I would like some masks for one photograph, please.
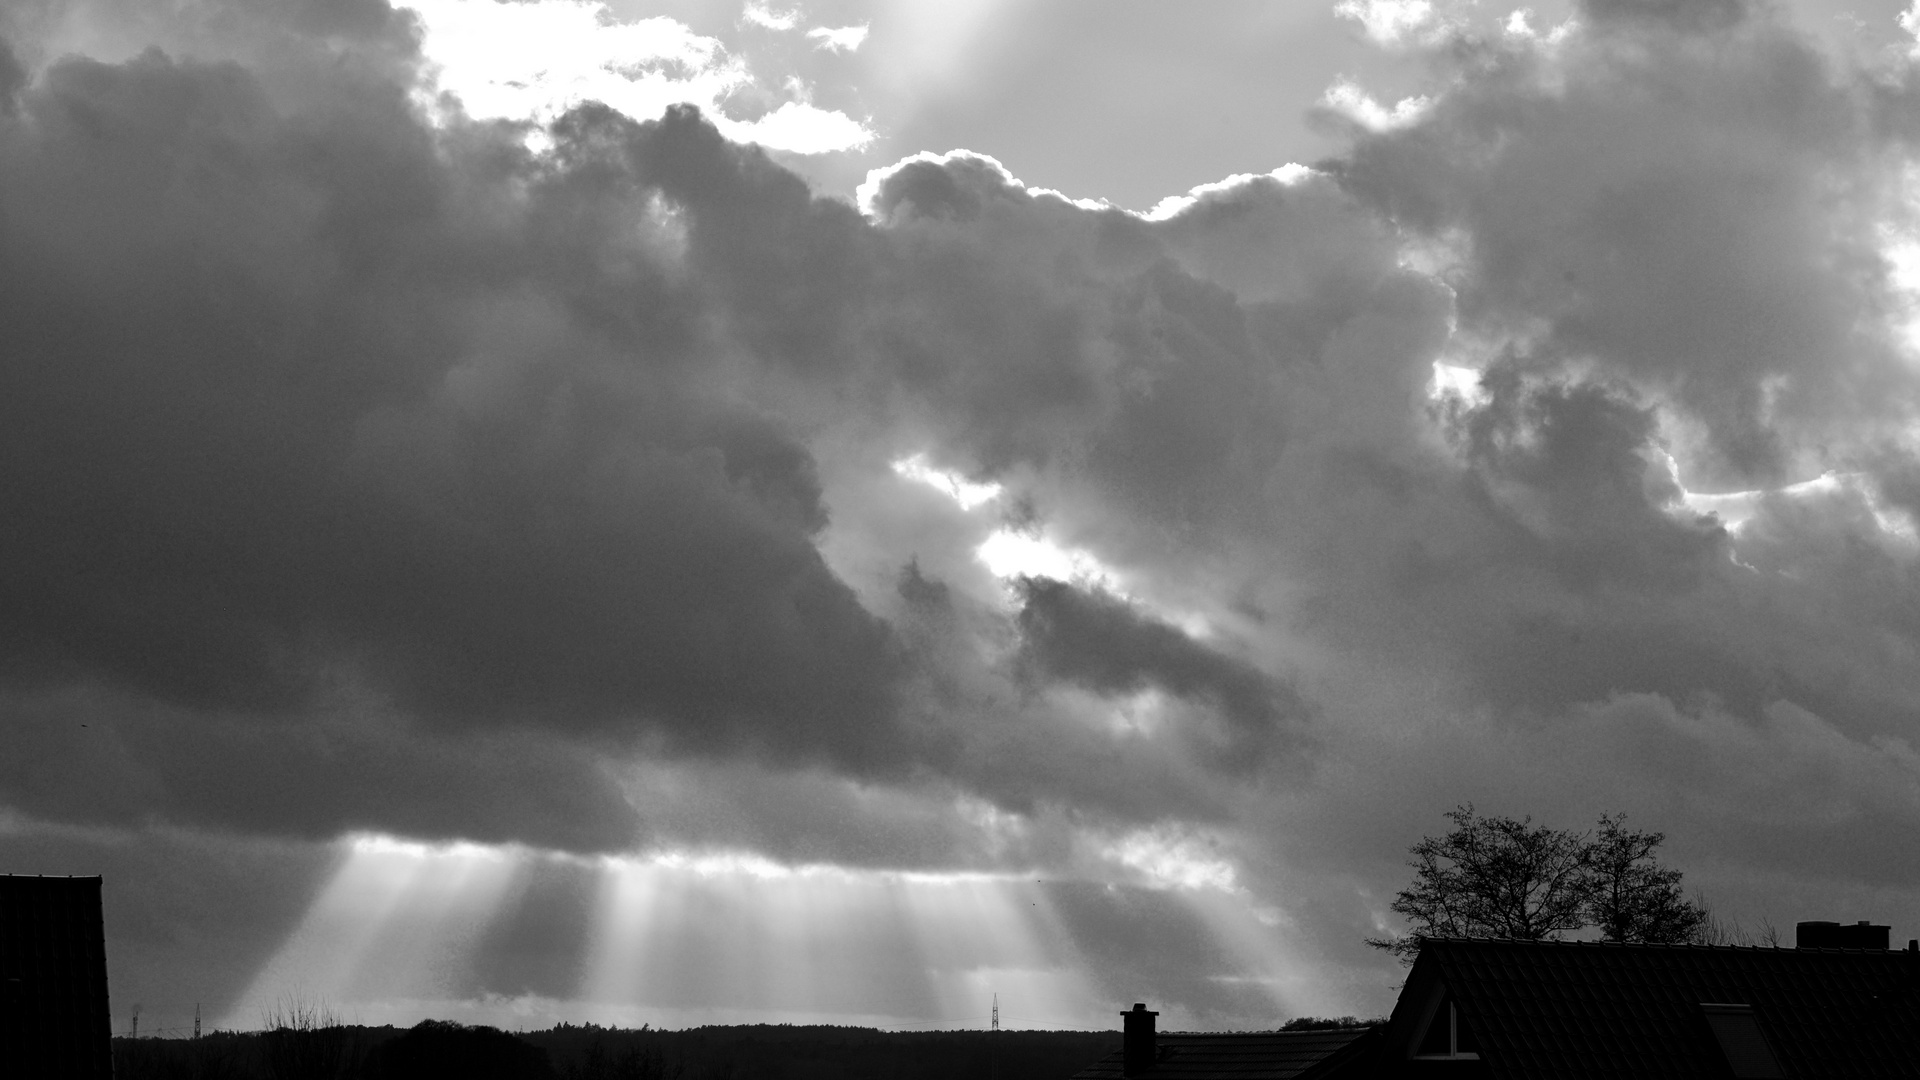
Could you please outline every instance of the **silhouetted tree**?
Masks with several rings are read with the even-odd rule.
[[[1661,943],[1696,941],[1707,926],[1708,914],[1703,904],[1688,899],[1681,890],[1681,871],[1658,865],[1653,853],[1664,840],[1664,833],[1630,830],[1623,825],[1625,814],[1601,817],[1595,835],[1586,847],[1587,919],[1607,941]]]
[[[1602,816],[1595,832],[1583,833],[1532,824],[1531,818],[1481,817],[1469,803],[1447,813],[1454,827],[1441,837],[1425,837],[1411,848],[1414,880],[1389,906],[1413,925],[1408,934],[1367,940],[1410,963],[1428,937],[1500,937],[1527,940],[1556,940],[1569,933],[1596,927],[1605,940],[1640,942],[1694,941],[1707,921],[1704,908],[1680,892],[1681,872],[1660,866],[1653,856],[1664,834],[1627,829],[1622,815]]]
[[[1328,1030],[1382,1025],[1388,1022],[1388,1017],[1379,1017],[1364,1019],[1351,1015],[1337,1017],[1313,1017],[1309,1016],[1295,1017],[1286,1021],[1279,1029],[1284,1032]]]
[[[495,1028],[482,1025],[470,1026],[451,1021],[423,1020],[397,1038],[380,1046],[368,1060],[368,1073],[385,1080],[553,1080],[554,1075],[546,1051]]]

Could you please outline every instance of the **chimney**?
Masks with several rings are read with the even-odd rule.
[[[1123,1077],[1145,1076],[1154,1068],[1157,1058],[1155,1023],[1156,1011],[1147,1010],[1144,1003],[1135,1003],[1130,1011],[1123,1012]]]
[[[1796,948],[1834,948],[1887,951],[1890,947],[1890,926],[1873,924],[1863,920],[1853,924],[1845,925],[1830,921],[1804,921],[1796,924]]]

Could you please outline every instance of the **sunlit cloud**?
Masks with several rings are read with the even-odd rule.
[[[1516,39],[1546,46],[1550,49],[1566,41],[1578,26],[1572,18],[1565,20],[1543,33],[1532,25],[1533,12],[1525,7],[1511,12],[1502,27],[1506,34]]]
[[[812,104],[802,83],[790,88],[795,96],[753,120],[736,117],[725,108],[729,95],[755,85],[749,66],[715,38],[697,34],[680,21],[662,16],[624,21],[596,0],[544,0],[538,3],[494,3],[489,0],[406,0],[424,27],[422,52],[431,64],[439,91],[453,94],[470,117],[546,123],[581,101],[598,101],[637,119],[654,119],[670,106],[687,102],[700,107],[729,138],[798,153],[823,153],[867,146],[875,135],[863,122]],[[744,17],[753,22],[755,10],[776,22],[782,17],[750,6]]]
[[[1888,280],[1900,309],[1892,318],[1902,344],[1906,347],[1910,361],[1920,365],[1920,237],[1906,231],[1887,228],[1882,230],[1881,256],[1887,261]]]
[[[1293,186],[1314,175],[1314,169],[1298,163],[1289,163],[1264,174],[1235,174],[1218,181],[1195,186],[1183,195],[1172,195],[1164,197],[1142,217],[1149,221],[1163,221],[1177,216],[1209,195],[1224,194],[1259,180],[1272,180],[1284,186]]]
[[[1814,478],[1771,489],[1756,489],[1717,493],[1694,492],[1681,487],[1679,506],[1691,514],[1711,514],[1738,540],[1771,499],[1797,502],[1837,498],[1857,500],[1856,505],[1864,509],[1881,539],[1894,545],[1894,550],[1907,550],[1920,541],[1920,533],[1912,516],[1900,508],[1886,504],[1868,477],[1860,473],[1829,471]],[[1669,473],[1679,487],[1679,467],[1670,454],[1666,458]]]
[[[1208,888],[1228,892],[1238,891],[1235,867],[1198,838],[1162,829],[1133,831],[1111,843],[1102,852],[1106,858],[1143,876],[1146,882],[1156,887],[1192,890]]]
[[[1083,210],[1104,211],[1115,208],[1105,200],[1070,196],[1055,189],[1025,184],[1016,177],[995,157],[964,149],[956,149],[942,153],[924,151],[911,155],[891,164],[870,170],[855,191],[855,202],[870,219],[878,220],[877,201],[880,192],[890,178],[902,170],[918,164],[946,165],[956,162],[974,163],[997,173],[1004,184],[1024,191],[1031,197],[1054,199]]]
[[[1417,122],[1432,104],[1431,99],[1425,96],[1411,96],[1400,100],[1390,110],[1353,82],[1342,78],[1332,84],[1322,95],[1321,105],[1330,111],[1349,120],[1368,131],[1378,133],[1405,128]]]
[[[1434,400],[1457,399],[1469,407],[1476,407],[1484,404],[1490,399],[1480,383],[1481,373],[1477,369],[1435,361],[1432,365],[1433,375],[1428,388],[1429,397]]]
[[[976,557],[998,578],[1039,577],[1068,582],[1095,585],[1115,592],[1119,592],[1119,576],[1090,552],[1063,546],[1044,536],[1007,528],[994,531],[976,550]]]
[[[1332,9],[1338,15],[1358,22],[1371,40],[1383,46],[1395,47],[1424,36],[1442,23],[1432,0],[1339,0]]]
[[[971,481],[958,473],[936,468],[928,463],[924,454],[915,454],[909,457],[893,462],[891,467],[896,474],[931,487],[949,497],[965,511],[1000,497],[1004,488],[995,482],[979,483]]]
[[[819,27],[806,31],[806,37],[815,42],[817,47],[836,52],[852,52],[858,50],[868,36],[870,27],[866,24],[835,28]]]
[[[871,128],[839,111],[823,109],[807,101],[787,101],[758,119],[749,122],[731,121],[723,129],[739,141],[759,143],[770,148],[800,153],[819,153],[865,148],[875,137]]]
[[[793,9],[777,10],[767,5],[749,2],[744,8],[741,17],[745,22],[772,30],[780,31],[791,30],[797,25],[800,16],[798,11]]]

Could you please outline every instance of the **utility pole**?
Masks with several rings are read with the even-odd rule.
[[[201,1010],[200,1003],[196,1003],[194,1017],[193,1038],[197,1040],[201,1034]]]

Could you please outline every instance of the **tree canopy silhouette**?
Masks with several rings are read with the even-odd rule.
[[[1533,824],[1531,817],[1479,816],[1469,803],[1446,813],[1454,828],[1441,836],[1427,836],[1410,848],[1414,880],[1389,906],[1413,925],[1409,933],[1366,940],[1410,963],[1424,940],[1431,937],[1501,937],[1528,940],[1558,940],[1567,934],[1592,929],[1604,940],[1627,942],[1679,942],[1699,939],[1708,922],[1706,908],[1681,893],[1681,872],[1658,864],[1655,854],[1665,834],[1627,829],[1624,814],[1602,815],[1595,830],[1578,832]]]

